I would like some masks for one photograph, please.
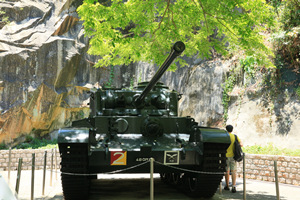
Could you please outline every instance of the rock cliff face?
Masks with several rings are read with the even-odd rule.
[[[3,141],[8,142],[16,138],[20,135],[27,134],[31,132],[42,135],[57,128],[70,125],[71,120],[88,116],[88,108],[82,103],[88,99],[87,90],[84,86],[90,87],[97,86],[107,83],[111,74],[124,74],[120,72],[126,68],[120,66],[114,68],[113,73],[110,72],[110,68],[105,68],[97,69],[93,68],[93,64],[98,58],[86,54],[88,47],[88,39],[84,37],[83,32],[82,25],[75,11],[80,1],[63,0],[52,1],[42,0],[36,1],[8,0],[0,2],[0,7],[6,14],[9,18],[10,23],[1,27],[0,32],[0,112],[0,143]],[[127,83],[123,76],[116,75],[112,77],[113,81],[117,87]],[[126,69],[130,71],[131,65]]]
[[[61,127],[69,126],[72,120],[89,116],[89,111],[87,107],[88,97],[87,91],[92,87],[98,87],[109,82],[118,87],[128,87],[134,82],[149,80],[158,67],[149,64],[140,62],[125,66],[119,66],[94,69],[93,64],[99,58],[87,54],[88,44],[88,38],[84,37],[82,24],[76,13],[76,8],[83,2],[79,0],[58,0],[54,1],[46,0],[5,0],[0,2],[1,11],[5,11],[10,20],[10,24],[0,23],[0,141],[10,142],[21,135],[30,134],[43,135]],[[300,106],[299,99],[293,95],[288,98],[280,98],[274,101],[275,108],[270,111],[270,107],[261,97],[259,92],[249,96],[247,92],[242,95],[232,92],[232,99],[229,109],[229,116],[228,123],[235,125],[235,132],[239,134],[245,145],[270,143],[283,144],[284,140],[289,147],[299,148],[300,113]],[[183,94],[180,102],[179,113],[183,116],[191,116],[202,126],[224,127],[223,118],[224,109],[222,103],[222,86],[231,66],[236,61],[227,61],[217,60],[206,62],[191,58],[187,58],[189,66],[184,68],[179,68],[175,73],[167,72],[160,80],[171,88]],[[234,91],[239,91],[240,87],[236,87]]]
[[[231,99],[229,103],[227,124],[232,124],[234,127],[234,133],[239,135],[245,146],[253,145],[257,144],[262,146],[272,144],[284,148],[299,149],[300,136],[299,132],[300,128],[300,97],[296,95],[293,91],[279,91],[271,100],[265,97],[270,96],[270,91],[266,90],[264,91],[259,84],[262,80],[260,72],[257,72],[256,82],[246,84],[246,74],[240,70],[237,83],[232,91],[229,95]],[[179,103],[179,114],[182,116],[191,116],[202,126],[223,127],[225,126],[223,118],[224,112],[224,108],[222,103],[223,93],[223,87],[226,77],[231,74],[230,70],[237,62],[235,58],[226,61],[216,59],[213,61],[204,61],[193,59],[188,59],[190,66],[183,68],[179,68],[175,73],[167,72],[162,78],[163,82],[183,95]],[[149,67],[139,68],[136,74],[149,74],[153,73]],[[292,81],[300,83],[300,77],[295,77]]]

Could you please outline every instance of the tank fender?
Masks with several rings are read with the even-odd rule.
[[[89,143],[89,133],[90,129],[88,128],[62,128],[64,129],[59,129],[58,134],[58,140],[57,138],[58,143]]]
[[[200,128],[202,139],[203,142],[206,143],[226,143],[230,144],[231,143],[229,134],[225,130],[213,129],[204,129]]]

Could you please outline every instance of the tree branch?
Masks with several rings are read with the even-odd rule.
[[[201,0],[199,0],[199,3],[203,11],[203,16],[204,14],[205,21],[207,32],[209,32],[209,30],[206,16],[206,12],[201,2]],[[193,0],[193,1],[197,8],[198,8],[197,4],[196,4],[195,0]]]
[[[177,27],[174,21],[173,16],[173,10],[169,9],[171,12],[171,20],[175,28],[176,30],[177,28]]]
[[[214,18],[224,27],[231,33],[236,37],[238,38],[236,34],[231,30],[230,29],[230,28],[225,25],[225,24],[220,21],[220,19],[224,21],[225,21],[225,19],[215,16],[214,16],[211,14],[205,11],[203,6],[201,2],[201,0],[199,0],[201,8],[202,8],[205,19],[206,27],[208,32],[208,27],[206,19],[206,15],[208,15]],[[195,1],[196,0],[193,0],[194,4],[198,7]]]
[[[159,23],[158,27],[153,33],[154,36],[156,32],[158,30],[159,30],[162,22],[168,9],[169,9],[170,1],[171,0],[168,0],[167,6],[162,17],[161,21]]]

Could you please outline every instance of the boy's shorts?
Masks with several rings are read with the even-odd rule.
[[[236,170],[236,162],[233,157],[227,157],[226,162],[226,171],[231,171],[229,170],[234,171]]]

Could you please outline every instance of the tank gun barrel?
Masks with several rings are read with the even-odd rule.
[[[185,49],[185,45],[183,42],[179,41],[173,45],[173,46],[169,55],[162,65],[153,77],[140,95],[135,99],[134,104],[137,106],[141,105],[144,100],[146,96],[152,89],[156,84],[161,77],[172,63]]]

